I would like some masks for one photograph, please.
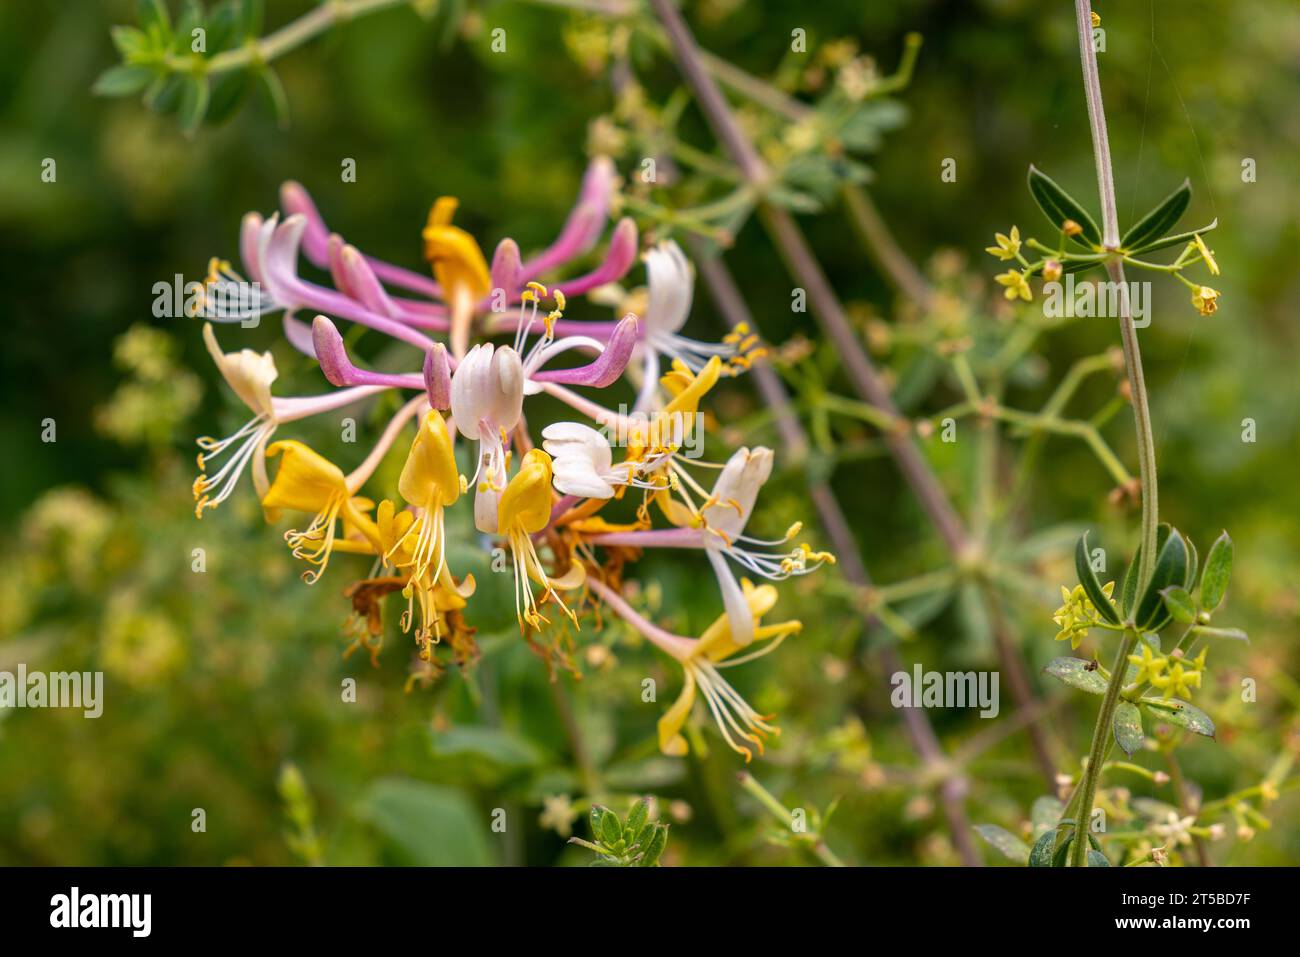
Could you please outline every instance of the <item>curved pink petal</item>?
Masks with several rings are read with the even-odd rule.
[[[604,388],[616,382],[623,373],[630,359],[638,338],[638,319],[630,314],[618,323],[603,352],[589,365],[560,370],[545,370],[535,373],[531,377],[534,381]]]
[[[424,388],[423,376],[418,374],[394,374],[378,373],[359,369],[352,364],[348,356],[341,336],[334,324],[325,316],[317,315],[312,324],[312,336],[315,355],[327,380],[336,386],[375,385],[405,388]]]
[[[565,296],[572,297],[577,296],[597,287],[623,278],[635,263],[638,250],[638,232],[631,218],[623,218],[617,225],[611,237],[609,249],[602,264],[588,274],[554,284],[553,288],[561,291]]]

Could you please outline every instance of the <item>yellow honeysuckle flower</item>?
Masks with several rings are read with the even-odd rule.
[[[1219,292],[1211,287],[1202,285],[1194,287],[1191,302],[1201,316],[1209,316],[1217,311],[1218,305]]]
[[[721,372],[722,363],[719,357],[715,356],[710,358],[698,374],[692,373],[688,366],[679,360],[674,360],[671,370],[661,377],[661,383],[674,397],[663,409],[661,415],[667,416],[680,415],[693,415],[697,412],[700,400],[716,384]]]
[[[300,441],[286,440],[273,443],[266,450],[266,458],[281,457],[280,466],[262,503],[268,521],[276,521],[283,509],[315,515],[306,530],[291,529],[284,535],[295,556],[317,567],[303,573],[303,580],[310,585],[320,578],[334,549],[353,551],[378,549],[379,541],[375,524],[364,512],[372,504],[367,500],[353,497],[343,471]],[[366,542],[365,546],[347,540],[350,528],[360,532]],[[336,523],[340,517],[344,520],[345,532],[343,539],[337,538]]]
[[[437,581],[446,571],[444,508],[453,505],[461,494],[461,479],[456,466],[452,440],[442,416],[437,410],[429,410],[421,422],[398,481],[398,490],[407,503],[421,510],[419,517],[413,520],[398,544],[413,538],[409,561],[398,563],[399,567],[412,567],[412,577],[422,577],[430,571],[432,580]]]
[[[1033,299],[1031,287],[1022,272],[1018,270],[1009,270],[1008,272],[995,276],[995,281],[1006,287],[1004,293],[1005,298],[1014,301],[1017,297],[1027,302]]]
[[[1021,241],[1018,227],[1012,226],[1009,235],[999,233],[995,234],[996,246],[986,247],[986,252],[1004,261],[1015,259],[1021,249]]]
[[[466,290],[476,300],[485,296],[491,291],[490,271],[478,243],[468,232],[451,224],[458,205],[455,197],[439,197],[431,209],[426,226],[422,232],[425,258],[431,263],[436,278],[450,300],[458,289]]]
[[[519,471],[501,494],[498,509],[498,530],[507,536],[514,566],[517,616],[522,630],[527,625],[540,629],[540,623],[550,621],[538,612],[538,605],[529,582],[530,577],[544,588],[544,597],[551,596],[576,625],[577,618],[558,595],[556,588],[569,589],[579,586],[586,576],[581,563],[572,562],[568,571],[559,578],[548,578],[530,536],[545,529],[549,522],[552,505],[551,485],[553,476],[551,457],[544,451],[535,447],[524,456]]]
[[[709,626],[680,659],[684,672],[683,688],[675,702],[658,722],[658,734],[661,752],[673,756],[683,756],[690,750],[681,730],[692,709],[698,691],[703,693],[707,705],[724,739],[731,748],[744,756],[747,763],[754,757],[751,748],[737,742],[736,737],[751,744],[762,754],[766,736],[780,733],[779,728],[770,723],[771,717],[758,714],[730,685],[718,672],[718,668],[735,665],[770,652],[786,637],[802,630],[802,623],[796,620],[761,626],[760,619],[776,604],[777,588],[767,584],[756,587],[747,579],[741,579],[744,596],[754,620],[754,641],[777,640],[760,652],[732,661],[725,661],[743,647],[733,639],[728,614],[723,614]]]
[[[1134,681],[1139,684],[1150,681],[1154,683],[1154,678],[1158,677],[1164,671],[1168,664],[1168,659],[1162,656],[1157,656],[1147,642],[1143,641],[1141,645],[1141,654],[1128,656],[1128,661],[1139,669]]]

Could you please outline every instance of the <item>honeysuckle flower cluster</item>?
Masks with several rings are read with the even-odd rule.
[[[458,664],[473,661],[475,580],[450,559],[447,516],[452,508],[472,509],[474,526],[508,553],[519,628],[532,644],[547,630],[578,630],[602,621],[601,608],[624,620],[683,668],[682,694],[660,722],[660,746],[667,755],[687,753],[683,727],[700,696],[728,744],[748,760],[778,728],[749,705],[722,676],[721,669],[765,654],[801,628],[800,622],[762,623],[779,598],[773,582],[814,570],[834,557],[796,541],[798,523],[777,540],[759,540],[745,531],[774,463],[771,449],[741,447],[724,462],[703,462],[686,439],[706,424],[699,404],[723,375],[738,375],[764,353],[755,335],[741,328],[714,344],[681,335],[693,298],[694,270],[676,243],[662,242],[644,252],[648,288],[627,292],[619,285],[637,264],[638,230],[629,218],[612,226],[599,264],[587,273],[543,283],[595,250],[607,230],[617,180],[612,162],[598,157],[585,175],[577,202],[554,243],[527,260],[511,238],[500,241],[489,262],[475,237],[453,223],[458,201],[444,196],[434,203],[420,238],[432,276],[368,257],[329,230],[307,191],[294,182],[282,187],[279,213],[245,215],[240,231],[241,272],[224,259],[211,262],[205,291],[210,297],[252,305],[220,314],[215,321],[246,323],[279,312],[287,343],[315,360],[332,390],[289,398],[271,394],[278,374],[271,353],[223,350],[211,323],[204,323],[203,338],[225,381],[252,413],[247,423],[225,438],[201,437],[194,492],[198,516],[227,500],[247,470],[268,522],[293,521],[283,537],[312,585],[347,554],[369,558],[370,571],[343,589],[353,606],[352,647],[377,655],[382,643],[384,598],[398,592],[404,601],[400,627],[411,634],[426,670],[444,641]],[[626,569],[649,548],[702,551],[718,583],[722,615],[698,638],[672,634],[642,616],[622,594]],[[348,470],[279,430],[300,419],[336,411],[393,389],[408,396],[362,459]],[[412,348],[408,372],[375,372],[355,363],[337,324],[352,323]],[[545,393],[569,407],[574,419],[546,424],[537,445],[524,407],[526,399]],[[592,300],[636,306],[613,321],[567,319],[569,301],[589,293]],[[389,452],[405,456],[394,496],[369,498],[362,491]],[[637,396],[630,412],[607,407],[597,396],[628,376]],[[636,503],[630,518],[616,521],[601,515],[607,504],[627,498]],[[327,286],[303,276],[302,259],[331,277]],[[257,296],[231,296],[246,283],[256,283]],[[469,447],[464,472],[457,460],[458,441]]]

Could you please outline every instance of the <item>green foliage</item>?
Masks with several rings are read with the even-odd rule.
[[[656,867],[667,845],[669,825],[649,820],[650,798],[641,798],[635,802],[623,821],[609,808],[596,804],[592,804],[589,820],[593,841],[588,841],[575,837],[569,842],[583,847],[598,854],[591,866],[642,867]]]

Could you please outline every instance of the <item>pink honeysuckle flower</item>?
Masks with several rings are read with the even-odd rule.
[[[595,245],[603,231],[607,222],[617,184],[617,173],[613,162],[605,155],[592,158],[584,175],[577,200],[556,240],[546,250],[524,263],[522,270],[524,279],[532,279],[590,251]]]

